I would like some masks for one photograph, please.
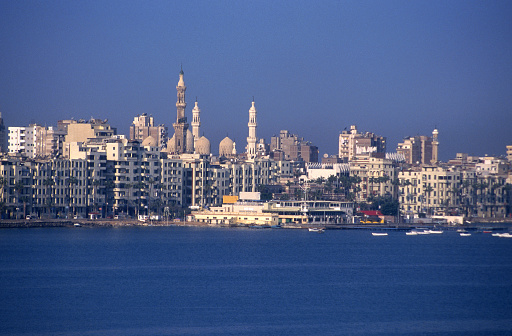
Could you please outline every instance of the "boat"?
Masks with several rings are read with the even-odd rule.
[[[406,235],[416,235],[420,234],[415,230],[410,231],[406,232]]]
[[[432,234],[441,234],[444,232],[441,230],[429,230],[429,233]]]
[[[495,233],[491,235],[494,236],[505,238],[512,238],[512,234],[507,232],[508,233]]]
[[[372,232],[372,236],[388,236],[388,233],[376,232]]]
[[[424,230],[422,231],[417,231],[417,234],[422,235],[427,235],[431,233],[430,230]]]
[[[308,228],[308,231],[311,232],[323,233],[325,230],[322,228]]]
[[[471,233],[467,232],[460,232],[460,236],[471,236]]]
[[[74,223],[75,228],[76,227],[80,227],[81,226],[80,223]]]

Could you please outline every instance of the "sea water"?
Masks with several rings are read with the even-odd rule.
[[[390,232],[388,236],[375,237],[367,230],[334,230],[319,234],[302,230],[163,227],[127,228],[79,228],[5,229],[0,231],[0,335],[508,335],[512,334],[512,240],[478,232],[464,238],[454,231],[439,235],[406,236],[403,231]]]

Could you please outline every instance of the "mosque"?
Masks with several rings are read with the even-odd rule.
[[[185,96],[186,86],[184,80],[184,71],[181,69],[177,86],[177,100],[176,104],[177,112],[176,120],[173,124],[174,134],[168,141],[165,151],[171,154],[177,155],[187,153],[194,153],[204,155],[211,155],[211,142],[204,136],[200,136],[200,115],[201,111],[196,100],[195,105],[192,111],[192,120],[191,124],[192,130],[190,130],[185,111],[187,104],[185,100]],[[257,113],[254,100],[249,110],[249,122],[248,124],[249,130],[246,149],[248,158],[252,158],[256,157],[257,149],[257,143],[256,132],[257,124],[256,119]],[[236,156],[236,145],[234,141],[227,136],[219,143],[219,156],[230,157]],[[148,139],[148,144],[152,141],[149,137],[144,140],[143,145]]]

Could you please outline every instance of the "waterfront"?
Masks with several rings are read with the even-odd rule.
[[[303,230],[264,230],[184,227],[121,227],[117,228],[44,228],[0,230],[0,322],[2,335],[192,335],[312,335],[509,335],[512,331],[512,239],[498,238],[486,233],[474,233],[469,237],[462,237],[455,231],[439,235],[407,236],[403,231],[391,232],[386,237],[374,237],[367,230],[330,230],[321,235]]]

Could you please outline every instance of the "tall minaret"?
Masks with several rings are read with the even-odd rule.
[[[196,99],[195,106],[192,111],[193,119],[191,124],[192,128],[192,132],[194,139],[194,148],[196,148],[196,143],[197,141],[200,137],[200,113],[201,111],[198,106],[197,97]]]
[[[250,109],[249,110],[249,120],[248,124],[249,130],[249,135],[247,138],[247,147],[246,149],[248,158],[254,158],[256,155],[256,129],[257,125],[256,118],[257,112],[255,106],[254,98],[253,97],[252,105]]]
[[[438,132],[437,128],[435,128],[432,133],[432,156],[431,163],[434,164],[438,162],[438,144],[439,146],[438,137]]]
[[[176,87],[177,91],[177,101],[176,105],[177,111],[177,117],[176,121],[173,125],[175,132],[174,138],[175,140],[175,149],[176,153],[181,154],[187,152],[186,143],[186,136],[188,128],[187,120],[185,116],[185,107],[186,109],[185,95],[186,87],[184,81],[184,73],[182,68],[179,75],[179,81]]]

